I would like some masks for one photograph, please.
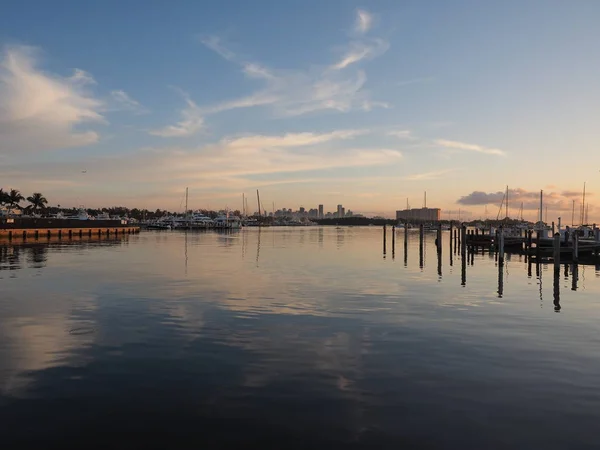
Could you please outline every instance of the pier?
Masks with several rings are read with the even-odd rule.
[[[132,225],[115,220],[92,220],[29,218],[8,218],[1,221],[0,226],[0,239],[6,239],[10,240],[19,239],[25,240],[58,237],[58,239],[80,237],[113,236],[139,233],[141,227]]]
[[[123,227],[105,228],[76,228],[74,227],[22,229],[18,228],[14,229],[0,229],[0,239],[6,239],[10,240],[19,239],[25,240],[30,239],[36,239],[56,237],[63,238],[106,236],[114,236],[139,233],[140,228],[132,226],[121,226]]]

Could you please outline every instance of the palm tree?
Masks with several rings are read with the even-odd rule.
[[[0,207],[7,203],[8,203],[8,195],[1,187],[0,189]]]
[[[26,199],[24,197],[20,192],[20,191],[15,189],[11,189],[9,193],[5,193],[6,197],[6,203],[10,205],[12,209],[13,208],[15,207],[21,209],[20,205],[18,204],[22,201]]]
[[[30,207],[34,212],[36,212],[41,209],[43,210],[48,202],[46,198],[40,193],[34,193],[29,198],[28,196],[26,200],[31,204]]]

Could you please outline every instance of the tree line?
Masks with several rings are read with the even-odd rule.
[[[45,209],[48,202],[46,198],[42,194],[37,192],[26,198],[22,194],[19,190],[14,189],[10,189],[10,191],[5,191],[0,187],[0,206],[8,206],[9,208],[27,211],[31,211],[36,213]],[[20,203],[24,201],[30,202],[28,206],[22,207]]]
[[[48,216],[60,213],[64,215],[77,215],[78,208],[63,208],[59,205],[55,206],[48,206],[48,201],[42,193],[34,193],[30,196],[25,198],[19,190],[13,189],[6,191],[0,188],[0,207],[7,207],[8,209],[17,210],[27,213],[34,213]],[[113,216],[133,218],[140,221],[145,220],[152,220],[167,216],[183,216],[185,213],[172,212],[160,209],[152,210],[136,208],[129,208],[122,206],[112,206],[114,207],[91,208],[84,208],[89,215],[94,216],[104,213]],[[200,209],[199,212],[212,218],[219,216],[221,212],[204,209]],[[230,212],[230,214],[240,216],[240,210]],[[22,205],[26,200],[29,204],[25,206]],[[192,210],[187,212],[191,214]]]

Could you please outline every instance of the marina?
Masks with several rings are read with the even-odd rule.
[[[96,441],[108,447],[116,435],[148,444],[160,438],[162,430],[180,430],[169,437],[171,444],[185,449],[187,444],[267,442],[276,423],[279,439],[320,448],[333,441],[335,448],[396,448],[397,443],[427,442],[430,448],[443,448],[449,442],[461,448],[517,448],[526,441],[531,448],[584,448],[595,445],[598,395],[597,314],[600,295],[600,267],[562,262],[557,278],[553,263],[507,252],[502,265],[495,250],[455,246],[449,231],[443,231],[441,252],[434,233],[406,232],[387,228],[387,255],[381,255],[381,227],[245,227],[238,232],[147,232],[98,238],[0,241],[0,279],[3,285],[0,354],[0,430],[6,443],[79,440],[78,430],[100,427],[109,431]],[[185,423],[212,423],[199,434],[197,426],[178,427]],[[573,413],[580,419],[563,428],[565,418]],[[26,432],[34,419],[38,425],[35,435]],[[398,417],[412,424],[398,428]],[[80,414],[91,407],[94,414]]]

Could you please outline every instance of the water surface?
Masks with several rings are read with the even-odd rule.
[[[473,254],[464,259],[452,249],[445,233],[441,254],[436,251],[434,234],[427,234],[421,253],[417,233],[410,233],[406,247],[402,231],[397,234],[394,253],[389,232],[384,256],[380,227],[311,227],[250,229],[232,233],[147,232],[118,239],[0,243],[0,436],[7,449],[34,443],[79,448],[93,444],[115,448],[213,448],[258,445],[270,448],[325,446],[332,448],[590,448],[596,445],[596,425],[600,417],[600,271],[594,266],[563,267],[555,280],[552,265],[529,264],[524,257],[512,256],[500,268],[493,254]]]

